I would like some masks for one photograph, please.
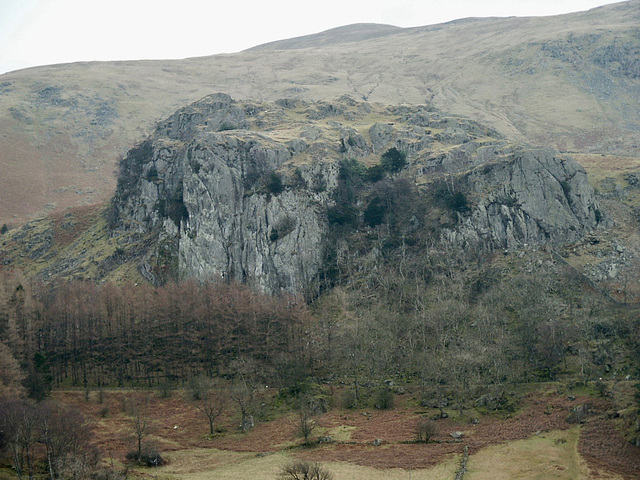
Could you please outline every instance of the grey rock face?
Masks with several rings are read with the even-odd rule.
[[[505,160],[481,165],[464,175],[464,182],[469,190],[476,193],[481,199],[468,217],[463,218],[455,230],[448,232],[447,237],[454,242],[471,246],[481,246],[488,249],[505,248],[510,249],[520,247],[524,244],[557,246],[574,242],[582,237],[596,226],[601,215],[585,171],[579,164],[570,158],[558,156],[552,149],[516,148],[506,148],[502,153]]]
[[[157,283],[169,277],[230,278],[251,283],[268,292],[304,292],[318,277],[332,230],[327,211],[336,205],[341,160],[354,157],[369,166],[379,163],[381,154],[392,146],[408,154],[408,165],[399,173],[388,174],[391,178],[402,177],[426,196],[433,181],[450,181],[468,197],[471,210],[459,213],[455,224],[442,229],[442,240],[456,245],[489,250],[534,245],[558,245],[577,240],[596,226],[601,215],[583,169],[575,162],[548,149],[507,146],[496,133],[468,120],[452,118],[418,107],[389,108],[346,99],[310,104],[279,102],[264,104],[234,102],[228,95],[217,94],[183,108],[158,126],[155,135],[129,153],[122,163],[117,192],[113,201],[112,232],[148,246],[140,268],[148,279]],[[362,223],[362,211],[351,228],[372,228]]]
[[[159,125],[154,136],[126,158],[113,204],[116,218],[113,228],[115,234],[127,232],[135,242],[150,235],[154,240],[141,266],[142,273],[155,284],[168,276],[193,277],[204,279],[224,277],[254,283],[267,292],[299,292],[309,285],[320,268],[323,256],[323,245],[327,232],[326,205],[330,204],[337,181],[337,163],[323,161],[324,156],[338,152],[323,140],[321,130],[306,140],[276,141],[259,132],[249,130],[244,109],[225,95],[219,94],[204,99],[181,110]],[[292,157],[309,153],[309,161],[292,168]],[[245,128],[222,128],[233,123]]]
[[[319,269],[322,258],[322,245],[327,230],[325,210],[320,206],[329,202],[327,193],[314,193],[307,189],[287,189],[277,194],[262,186],[260,182],[266,175],[276,175],[275,171],[290,159],[290,151],[283,146],[250,132],[242,132],[236,137],[216,135],[203,136],[193,143],[186,154],[188,161],[183,183],[184,205],[190,214],[181,227],[182,233],[179,250],[180,274],[201,278],[227,276],[244,281],[254,281],[265,290],[270,292],[285,291],[298,292],[311,282]],[[320,167],[322,177],[331,177],[331,172]],[[312,173],[306,169],[300,173],[303,180]],[[259,181],[253,185],[248,180],[254,178]]]

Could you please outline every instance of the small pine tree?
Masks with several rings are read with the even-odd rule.
[[[271,171],[268,176],[266,183],[266,189],[271,193],[276,195],[282,192],[284,189],[283,181],[278,173]]]
[[[390,172],[397,172],[401,170],[407,164],[406,157],[406,153],[399,150],[396,147],[392,147],[383,154],[381,158],[381,164],[384,170]]]

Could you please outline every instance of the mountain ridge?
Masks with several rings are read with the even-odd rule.
[[[313,34],[265,43],[244,50],[245,52],[250,51],[283,50],[307,48],[320,46],[333,45],[343,43],[367,40],[400,33],[405,30],[404,28],[386,24],[366,23],[358,23],[337,27]]]

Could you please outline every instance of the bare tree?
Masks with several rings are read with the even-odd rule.
[[[253,414],[256,401],[256,383],[261,376],[258,364],[251,358],[243,357],[231,362],[230,368],[234,373],[234,379],[230,391],[230,397],[232,402],[236,404],[241,414],[241,430],[245,432],[254,427]]]
[[[43,402],[38,407],[38,413],[39,441],[45,445],[47,467],[51,480],[62,477],[76,478],[93,467],[97,461],[96,451],[90,446],[91,431],[81,416],[76,412],[52,402]],[[64,469],[66,475],[61,475]]]
[[[416,439],[417,442],[428,443],[431,438],[437,433],[437,423],[433,420],[421,418],[419,419],[415,429]]]
[[[317,422],[322,412],[322,408],[318,404],[312,397],[304,397],[299,403],[297,411],[297,432],[300,437],[302,437],[305,445],[311,445],[311,437],[317,426]]]
[[[192,401],[194,405],[208,420],[210,431],[210,435],[214,436],[215,423],[216,419],[222,415],[227,408],[229,396],[229,391],[222,383],[204,376],[200,376],[195,378],[192,384]]]
[[[334,477],[332,473],[326,470],[319,464],[315,462],[299,461],[294,461],[282,467],[279,477],[284,480],[332,480]]]
[[[37,415],[34,407],[26,404],[22,401],[16,398],[14,399],[4,399],[0,404],[0,409],[3,413],[0,416],[0,431],[2,434],[2,443],[10,450],[14,469],[20,479],[25,478],[34,479],[33,464],[34,460],[33,453],[35,445],[37,441]]]
[[[248,383],[245,378],[240,378],[235,380],[230,392],[230,396],[232,400],[239,408],[241,416],[241,423],[240,427],[243,432],[246,432],[254,426],[252,413],[254,401],[255,400],[254,391]]]
[[[309,445],[311,443],[310,439],[312,434],[316,427],[316,419],[312,417],[311,413],[307,410],[302,409],[298,413],[298,431],[301,437],[303,438],[305,445]]]
[[[142,411],[139,405],[134,404],[132,407],[131,418],[131,431],[136,443],[136,457],[138,462],[142,462],[143,448],[143,440],[151,433],[152,427],[152,422],[146,413]]]
[[[24,374],[21,369],[20,364],[7,344],[0,341],[0,395],[10,396],[13,395],[20,395],[23,390],[21,383],[24,378]]]

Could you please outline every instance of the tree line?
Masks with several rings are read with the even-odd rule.
[[[302,383],[348,381],[355,404],[362,402],[363,394],[383,388],[387,380],[419,386],[426,395],[469,397],[476,386],[498,388],[524,381],[554,379],[563,371],[583,380],[616,372],[634,375],[630,361],[638,352],[637,316],[630,310],[593,298],[570,278],[554,278],[541,272],[505,275],[490,265],[470,267],[467,259],[457,258],[454,253],[430,251],[419,260],[396,248],[393,261],[381,261],[345,251],[340,253],[340,268],[347,271],[333,289],[310,305],[289,296],[269,296],[236,283],[187,281],[155,287],[146,284],[122,286],[73,280],[55,285],[29,285],[18,275],[3,275],[0,285],[0,367],[3,391],[25,387],[33,398],[42,399],[51,387],[179,387],[200,376],[232,380],[240,375],[285,388],[298,388]],[[241,366],[251,365],[251,373],[244,373]]]
[[[200,283],[188,281],[155,288],[147,284],[120,286],[109,283],[102,285],[80,281],[70,281],[55,285],[29,285],[18,275],[4,277],[0,294],[0,320],[2,367],[15,373],[6,377],[9,384],[23,383],[33,398],[42,398],[51,387],[98,387],[102,386],[155,387],[165,382],[183,386],[189,379],[202,374],[211,377],[230,374],[228,370],[234,360],[248,358],[260,364],[263,371],[281,376],[290,369],[289,364],[306,365],[302,334],[310,320],[307,306],[290,297],[271,297],[235,283]]]

